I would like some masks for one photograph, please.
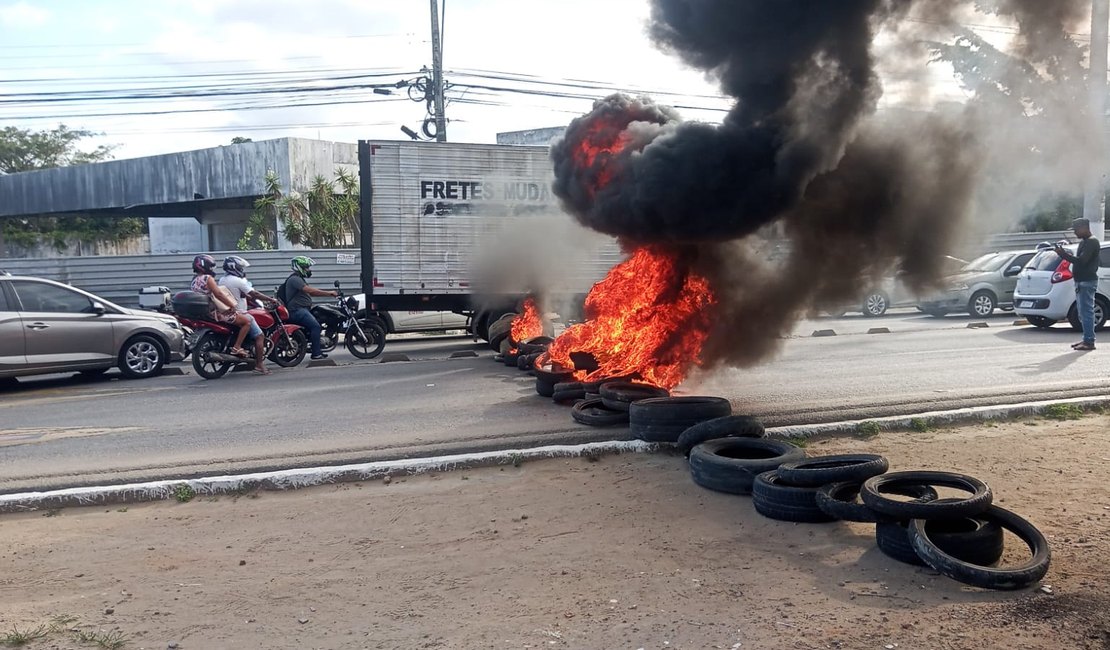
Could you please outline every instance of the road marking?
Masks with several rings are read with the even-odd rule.
[[[172,386],[162,388],[142,388],[126,390],[116,390],[74,395],[43,396],[33,396],[21,399],[17,398],[9,400],[0,400],[0,408],[10,408],[18,406],[59,403],[87,399],[92,399],[157,391],[174,390]]]
[[[0,447],[39,443],[68,438],[88,437],[116,433],[127,433],[141,430],[141,427],[51,427],[49,428],[32,428],[0,429]]]

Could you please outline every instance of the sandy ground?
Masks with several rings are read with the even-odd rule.
[[[522,465],[319,488],[118,507],[29,513],[0,517],[0,641],[44,624],[46,635],[25,648],[99,647],[75,637],[99,635],[100,647],[113,647],[108,635],[125,638],[124,648],[581,648],[585,649],[776,648],[944,649],[949,648],[1110,648],[1110,490],[1106,482],[1110,451],[1109,417],[1098,416],[1063,423],[1041,420],[810,442],[810,454],[867,450],[887,455],[894,469],[945,469],[967,472],[988,481],[1001,505],[1022,513],[1041,527],[1052,543],[1051,592],[998,593],[967,588],[934,572],[890,561],[873,546],[873,527],[860,524],[789,524],[761,518],[747,498],[709,492],[692,484],[683,457],[663,454],[529,462]],[[77,619],[49,632],[55,616]]]

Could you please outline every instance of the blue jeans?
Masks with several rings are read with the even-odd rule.
[[[312,356],[317,356],[321,354],[321,326],[319,323],[307,308],[297,308],[290,311],[288,322],[296,324],[307,330],[308,330]]]
[[[1094,298],[1097,286],[1097,280],[1091,281],[1075,281],[1078,318],[1082,326],[1084,343],[1093,345],[1095,341],[1095,327]]]

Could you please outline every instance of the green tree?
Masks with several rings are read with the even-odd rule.
[[[244,250],[262,242],[270,243],[269,233],[260,237],[267,223],[280,224],[282,234],[292,243],[313,248],[345,247],[355,245],[359,235],[359,196],[358,179],[352,172],[337,168],[335,180],[329,180],[322,176],[316,176],[307,190],[285,193],[276,172],[268,171],[264,181],[265,187],[264,194],[255,201],[255,210],[248,227],[249,236],[240,241],[240,248]]]
[[[99,134],[83,129],[71,129],[63,124],[51,130],[35,131],[13,127],[6,127],[0,131],[0,173],[14,173],[87,163],[104,161],[112,157],[114,145],[100,145],[91,150],[84,150],[79,147],[81,141]]]
[[[230,144],[234,144],[249,143],[254,141],[248,137],[236,136],[231,139]]]

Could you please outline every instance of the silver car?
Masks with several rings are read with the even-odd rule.
[[[165,363],[183,359],[183,332],[173,316],[126,309],[82,290],[46,279],[14,276],[0,272],[0,378],[63,372],[79,372],[86,375],[98,375],[116,366],[128,378],[145,378],[160,374]]]
[[[1019,275],[1037,253],[1037,250],[1020,250],[1015,251],[987,253],[969,262],[957,273],[945,277],[945,291],[929,296],[918,305],[919,309],[935,317],[942,317],[951,312],[964,312],[976,317],[989,317],[998,307],[1008,311],[1013,308],[1014,293]]]

